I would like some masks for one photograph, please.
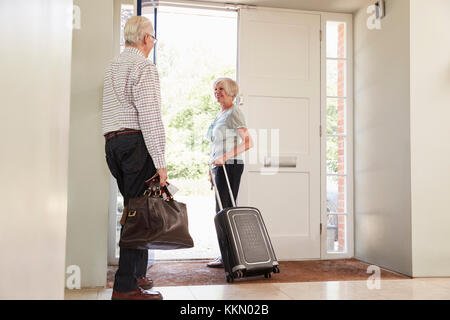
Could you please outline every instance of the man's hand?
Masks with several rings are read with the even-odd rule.
[[[160,168],[156,170],[160,178],[160,186],[163,187],[166,185],[167,177],[167,172],[166,168]]]

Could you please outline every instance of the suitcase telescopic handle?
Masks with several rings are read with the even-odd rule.
[[[229,181],[228,175],[227,173],[226,166],[225,164],[222,166],[227,184],[229,192],[229,193],[233,207],[236,207],[236,205],[231,188]],[[214,175],[211,169],[211,167],[209,168],[212,179],[213,185],[215,190],[216,196],[218,200],[220,210],[223,210],[223,206],[218,189],[216,184]]]

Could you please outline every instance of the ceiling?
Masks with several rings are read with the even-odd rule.
[[[254,5],[264,7],[269,7],[289,9],[307,10],[314,11],[341,12],[339,13],[351,13],[361,8],[365,7],[372,2],[375,3],[375,0],[195,0],[195,2],[206,2],[229,3],[237,4]]]

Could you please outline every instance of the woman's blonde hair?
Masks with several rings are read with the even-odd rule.
[[[126,44],[131,45],[140,45],[146,34],[153,35],[153,27],[149,19],[145,17],[141,16],[134,16],[127,20],[124,29],[124,39]]]
[[[217,85],[222,84],[227,95],[231,96],[234,98],[238,95],[239,91],[239,89],[238,85],[235,81],[230,78],[224,77],[220,78],[218,78],[214,83],[213,88],[214,90]]]

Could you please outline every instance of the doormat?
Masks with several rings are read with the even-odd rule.
[[[234,283],[276,283],[299,282],[340,281],[367,280],[374,272],[367,273],[368,264],[355,259],[341,259],[339,260],[290,261],[283,261],[279,262],[280,273],[272,275],[271,279],[265,279],[264,276],[258,276],[241,279],[236,279]],[[188,260],[184,261],[158,261],[149,268],[146,274],[154,280],[154,286],[162,287],[167,286],[222,285],[227,284],[224,269],[210,268],[206,266],[207,260]],[[382,280],[411,279],[409,277],[386,270],[380,268]],[[112,288],[117,266],[109,266],[107,278],[107,287]]]

